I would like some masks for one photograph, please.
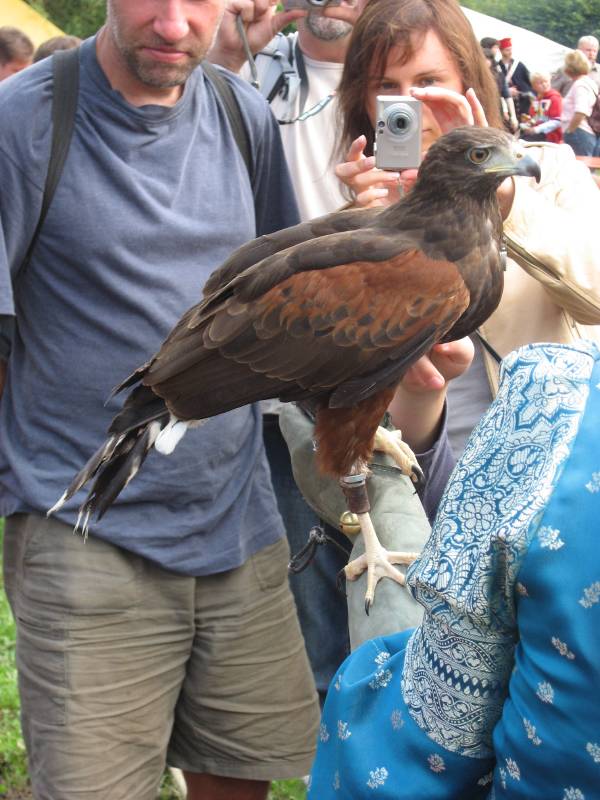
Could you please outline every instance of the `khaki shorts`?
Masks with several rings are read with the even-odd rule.
[[[33,515],[13,515],[5,526],[5,577],[7,593],[17,621],[17,656],[24,733],[35,800],[154,800],[165,763],[193,772],[259,780],[282,779],[306,774],[312,765],[318,722],[318,702],[287,580],[288,547],[284,539],[252,556],[243,566],[214,576],[191,578],[168,572],[146,560],[92,537],[85,543],[63,523]]]

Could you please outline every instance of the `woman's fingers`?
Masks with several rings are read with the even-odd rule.
[[[432,86],[423,88],[411,88],[410,92],[412,96],[427,104],[444,133],[463,125],[474,125],[487,128],[488,124],[484,110],[473,88],[468,89],[464,95],[445,88]]]
[[[363,208],[385,206],[389,205],[389,197],[390,193],[388,189],[383,187],[369,187],[369,188],[361,192],[356,193],[354,199],[354,205]]]
[[[374,157],[367,157],[359,160],[344,162],[335,166],[335,174],[339,179],[355,191],[361,191],[377,184],[387,185],[392,184],[397,184],[400,176],[400,172],[392,172],[376,169],[374,166],[375,162]]]
[[[367,141],[365,136],[361,135],[354,140],[351,145],[347,154],[346,159],[348,161],[357,161],[363,157],[364,151]]]
[[[405,194],[411,190],[415,183],[418,175],[418,171],[416,168],[412,168],[401,171],[399,182],[403,193]]]
[[[470,87],[467,91],[465,96],[471,107],[474,119],[474,125],[481,127],[488,127],[489,125],[482,105],[477,97],[475,90]]]
[[[472,341],[468,336],[464,338],[441,344],[435,345],[430,352],[430,360],[447,382],[463,374],[469,368],[474,356],[474,346]]]
[[[467,370],[472,361],[474,353],[474,346],[469,337],[447,343],[435,345],[428,354],[417,360],[406,372],[402,382],[405,389],[415,392],[437,391],[443,388],[448,382],[461,375]]]
[[[351,145],[346,156],[346,161],[337,165],[335,169],[335,175],[354,193],[354,204],[361,207],[384,206],[399,199],[398,190],[401,179],[400,172],[376,169],[375,164],[375,158],[371,156],[365,157],[366,137],[360,135]]]
[[[439,87],[432,86],[424,88],[410,88],[410,95],[425,103],[434,115],[443,133],[464,125],[475,125],[475,118],[471,105],[465,96],[457,92]]]
[[[402,385],[404,389],[411,392],[418,393],[433,391],[439,391],[445,387],[445,381],[443,376],[432,362],[427,354],[412,364],[406,372],[402,380]]]
[[[359,17],[362,10],[361,4],[356,3],[352,6],[348,5],[340,6],[333,5],[331,6],[326,6],[322,11],[323,16],[348,22],[354,25]]]

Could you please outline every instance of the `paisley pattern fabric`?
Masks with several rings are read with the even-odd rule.
[[[324,712],[322,731],[309,794],[312,799],[371,797],[400,798],[600,798],[600,635],[600,356],[594,344],[582,342],[571,345],[529,345],[505,358],[499,394],[472,436],[450,480],[427,547],[406,575],[411,591],[425,608],[424,622],[416,630],[367,642],[342,665],[330,689]]]

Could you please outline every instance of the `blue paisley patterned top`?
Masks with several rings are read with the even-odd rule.
[[[414,630],[369,641],[347,659],[336,674],[326,702],[309,793],[311,800],[377,798],[421,800],[467,799],[596,800],[600,799],[600,356],[597,346],[581,341],[572,345],[527,345],[504,359],[499,395],[473,433],[447,487],[427,547],[406,575],[412,592],[426,609],[423,624]]]

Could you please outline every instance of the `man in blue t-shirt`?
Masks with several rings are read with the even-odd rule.
[[[198,299],[205,280],[233,249],[251,238],[297,222],[297,212],[276,125],[264,100],[243,81],[224,73],[239,99],[252,151],[252,176],[248,174],[218,95],[199,67],[223,13],[224,0],[199,3],[109,0],[105,27],[81,46],[79,101],[73,137],[62,176],[27,269],[21,268],[39,216],[51,144],[52,64],[43,60],[0,86],[0,387],[6,378],[0,409],[0,515],[5,516],[5,580],[18,628],[17,652],[24,732],[35,799],[134,800],[153,799],[166,762],[185,771],[190,799],[263,800],[270,780],[306,774],[311,763],[317,720],[316,695],[287,582],[288,551],[272,491],[262,440],[260,411],[252,405],[224,414],[187,433],[171,457],[152,452],[139,476],[122,493],[102,520],[91,525],[88,542],[71,534],[81,496],[64,505],[56,520],[44,517],[77,470],[101,442],[120,399],[106,401],[112,387],[153,353],[185,309]]]

